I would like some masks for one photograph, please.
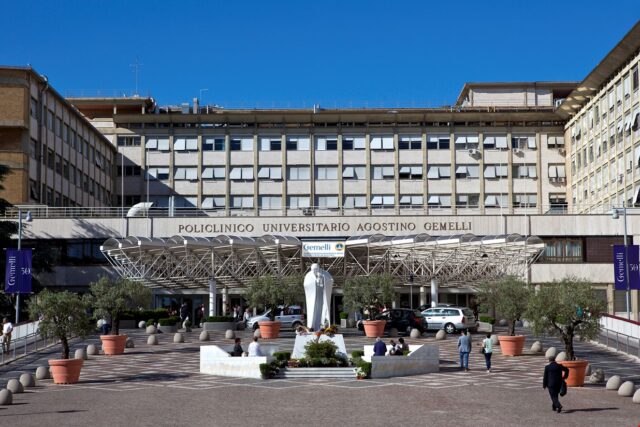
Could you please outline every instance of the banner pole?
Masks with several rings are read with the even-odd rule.
[[[21,248],[22,226],[22,213],[20,207],[18,210],[18,258],[20,255]],[[20,295],[19,289],[16,295],[16,309],[15,323],[17,327],[19,320]],[[19,271],[18,274],[22,274]]]

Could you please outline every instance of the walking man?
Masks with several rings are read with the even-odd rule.
[[[552,401],[552,410],[560,413],[562,409],[562,406],[559,401],[559,396],[560,390],[564,381],[569,375],[569,369],[555,362],[555,356],[552,356],[548,359],[550,363],[545,367],[543,379],[543,389],[548,389],[550,397]]]
[[[2,344],[4,353],[9,353],[10,349],[10,345],[13,328],[12,323],[6,317],[3,319],[2,336]]]
[[[460,356],[460,363],[461,369],[464,369],[465,371],[469,371],[468,360],[469,362],[469,356],[471,349],[471,338],[467,330],[463,330],[458,340],[457,344]]]

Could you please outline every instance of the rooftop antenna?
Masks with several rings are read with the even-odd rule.
[[[139,96],[138,91],[138,80],[139,70],[142,65],[143,67],[143,64],[139,62],[138,56],[136,56],[135,61],[134,63],[129,65],[134,69],[135,77],[135,88],[134,97],[138,97]]]

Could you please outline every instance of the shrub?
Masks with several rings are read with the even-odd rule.
[[[372,364],[363,360],[359,360],[356,366],[362,370],[365,375],[365,378],[370,378],[371,372],[371,368]]]
[[[264,379],[268,379],[272,378],[279,372],[279,368],[277,364],[273,362],[269,363],[263,363],[259,365],[260,371],[263,378]]]
[[[329,341],[311,341],[305,345],[305,357],[309,359],[332,358],[336,358],[337,346],[333,342]]]
[[[361,359],[364,355],[364,351],[362,350],[355,350],[351,352],[352,359]]]
[[[348,313],[346,312],[340,312],[340,319],[348,319]]]
[[[203,319],[203,322],[233,322],[234,318],[230,316],[208,316]]]
[[[479,321],[481,322],[488,323],[494,325],[496,320],[495,318],[487,315],[480,315],[479,317]]]
[[[286,361],[290,360],[291,356],[291,352],[287,351],[278,351],[280,352],[275,352],[273,353],[273,357],[278,361]]]
[[[157,324],[157,319],[148,319],[146,322],[146,326],[150,326],[155,324],[156,322]]]
[[[167,318],[160,318],[158,322],[160,326],[173,326],[180,322],[180,318],[175,316]]]

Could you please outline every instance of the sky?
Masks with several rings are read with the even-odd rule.
[[[176,105],[200,97],[203,103],[231,108],[310,108],[314,103],[326,107],[435,107],[454,103],[465,81],[570,81],[583,79],[640,18],[639,0],[583,1],[505,1],[479,0],[367,1],[346,0],[308,1],[197,1],[193,0],[163,1],[132,0],[36,1],[24,0],[20,2],[4,2],[0,16],[0,65],[33,66],[64,96],[119,96],[136,93],[136,68],[131,65],[138,62],[138,94],[153,97],[162,105]]]

